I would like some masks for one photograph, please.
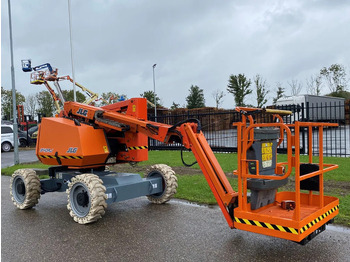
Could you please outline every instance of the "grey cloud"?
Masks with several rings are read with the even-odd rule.
[[[208,106],[215,106],[211,94],[214,89],[226,90],[228,75],[242,73],[252,78],[259,73],[268,81],[271,91],[276,81],[285,83],[292,78],[302,81],[308,76],[317,72],[323,67],[338,62],[349,68],[350,55],[348,47],[350,17],[343,14],[350,12],[350,5],[345,1],[220,1],[144,1],[72,1],[73,39],[77,81],[99,93],[110,91],[125,93],[130,97],[137,96],[144,91],[153,89],[152,76],[152,64],[157,63],[156,74],[157,92],[167,107],[174,102],[184,104],[190,85],[195,84],[203,88]],[[71,74],[67,5],[67,1],[12,1],[17,89],[25,95],[43,90],[38,87],[29,85],[29,75],[21,72],[20,59],[31,57],[34,65],[49,62],[54,66],[59,68],[61,74]],[[7,89],[11,86],[10,82],[7,1],[2,1],[2,63],[2,83]],[[223,107],[233,107],[233,97],[227,93]],[[64,84],[64,88],[70,88],[70,84]]]

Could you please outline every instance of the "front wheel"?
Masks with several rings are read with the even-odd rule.
[[[37,204],[40,197],[41,187],[39,178],[36,173],[33,169],[17,169],[12,176],[10,184],[10,193],[14,204],[17,208],[22,209],[27,209],[31,208]]]
[[[172,197],[177,191],[178,184],[177,182],[177,178],[172,168],[164,164],[158,164],[150,167],[145,175],[145,177],[162,177],[163,187],[163,192],[147,196],[149,200],[153,203],[158,204],[162,204],[170,200]]]
[[[9,152],[11,150],[12,146],[9,142],[5,142],[1,144],[1,150],[5,152]]]
[[[71,183],[69,183],[67,191],[68,197],[68,203],[67,207],[70,213],[70,215],[77,223],[82,224],[86,224],[94,222],[100,219],[105,214],[105,210],[107,207],[106,201],[107,197],[105,193],[106,189],[101,179],[97,175],[91,174],[81,174],[83,175],[78,175],[71,179]]]

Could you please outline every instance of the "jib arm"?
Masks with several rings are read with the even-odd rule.
[[[230,227],[233,228],[233,222],[228,210],[229,205],[234,203],[236,198],[239,195],[233,190],[216,158],[209,145],[202,132],[195,133],[193,130],[194,124],[184,124],[183,127],[184,132],[180,133],[189,140],[189,147],[192,151],[217,201],[221,210],[223,213]]]

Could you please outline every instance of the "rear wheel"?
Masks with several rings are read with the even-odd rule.
[[[41,188],[40,184],[40,180],[36,173],[33,169],[20,169],[15,171],[11,178],[10,187],[11,191],[10,192],[13,202],[16,207],[20,209],[29,209],[37,204],[40,197]]]
[[[158,164],[150,167],[145,175],[145,177],[162,177],[163,183],[163,192],[147,196],[149,200],[153,203],[158,204],[162,204],[170,200],[172,197],[177,191],[178,184],[177,183],[177,178],[172,168],[164,164]]]
[[[9,142],[5,142],[1,144],[1,150],[5,152],[9,152],[11,150],[12,146]]]
[[[81,224],[85,224],[94,222],[100,219],[105,214],[105,210],[107,207],[106,201],[107,197],[105,193],[106,189],[101,179],[97,175],[91,174],[82,174],[72,178],[71,182],[68,187],[67,191],[68,197],[68,203],[67,207],[70,213],[70,215],[77,223]]]

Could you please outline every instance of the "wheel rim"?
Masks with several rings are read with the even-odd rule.
[[[19,203],[23,203],[25,199],[25,196],[26,192],[24,180],[21,177],[17,176],[16,178],[15,176],[12,186],[12,191],[14,199]]]
[[[89,213],[91,205],[89,190],[86,186],[85,184],[79,182],[72,186],[70,197],[70,201],[71,207],[74,213],[79,217],[84,217]]]
[[[5,145],[4,143],[2,147],[3,151],[7,152],[10,151],[11,147],[8,143],[5,143]]]

